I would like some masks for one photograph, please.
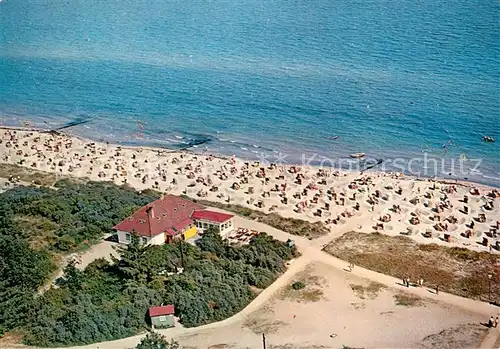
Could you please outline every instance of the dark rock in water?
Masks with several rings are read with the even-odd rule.
[[[54,129],[51,131],[59,131],[68,128],[83,124],[90,122],[92,120],[89,118],[78,118],[74,120],[69,122],[62,126]]]
[[[184,132],[186,135],[190,136],[187,143],[174,144],[173,146],[175,147],[179,147],[179,149],[183,150],[188,149],[194,146],[202,145],[212,141],[212,137],[208,136],[209,135],[196,134],[192,134]]]
[[[376,159],[373,161],[371,160],[367,161],[366,167],[364,169],[363,168],[361,172],[368,170],[377,166],[381,164],[384,160],[382,159]]]
[[[211,138],[209,137],[201,137],[199,138],[190,140],[187,145],[187,147],[191,147],[195,145],[201,145],[207,143],[211,141]]]

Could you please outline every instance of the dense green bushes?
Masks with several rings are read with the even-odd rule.
[[[112,227],[136,209],[158,198],[157,194],[148,192],[140,194],[133,190],[101,182],[78,184],[67,180],[63,180],[56,183],[57,190],[47,188],[25,187],[14,188],[0,195],[0,204],[19,224],[25,238],[31,241],[37,241],[40,245],[56,252],[66,252],[76,249],[83,242],[91,243],[101,238],[103,234],[110,232]]]
[[[53,260],[55,255],[82,247],[82,242],[86,240],[89,244],[99,239],[131,211],[158,197],[151,193],[140,194],[130,189],[121,188],[111,184],[99,183],[79,184],[68,181],[61,181],[57,183],[58,190],[33,187],[17,187],[0,194],[0,327],[9,330],[21,327],[32,320],[33,310],[36,306],[35,295],[37,291],[44,283],[50,274],[57,269]]]
[[[133,335],[148,328],[147,309],[152,306],[170,302],[176,306],[176,314],[186,326],[196,326],[227,318],[244,308],[255,297],[250,287],[265,288],[285,269],[285,262],[296,255],[297,251],[265,234],[258,235],[248,246],[231,247],[222,241],[219,234],[214,231],[207,232],[195,247],[182,241],[162,246],[142,246],[134,236],[129,247],[117,249],[121,257],[110,263],[102,259],[94,261],[83,272],[72,265],[66,267],[63,279],[54,287],[38,297],[33,297],[55,267],[51,260],[52,254],[76,249],[86,240],[95,241],[137,207],[153,200],[154,193],[140,193],[103,183],[76,184],[69,182],[60,182],[57,190],[42,188],[16,188],[0,195],[0,327],[24,331],[26,344],[41,346],[63,346],[105,341]],[[184,267],[184,273],[178,273],[180,267]],[[41,245],[39,233],[44,237]]]
[[[120,257],[111,264],[103,260],[96,260],[83,271],[79,271],[71,265],[66,268],[64,280],[58,289],[52,289],[37,299],[35,306],[36,312],[32,320],[26,340],[28,344],[41,346],[82,344],[110,340],[132,335],[148,328],[147,308],[167,302],[175,305],[177,315],[185,326],[196,326],[227,318],[244,308],[255,297],[249,286],[262,288],[268,286],[285,267],[285,261],[296,255],[296,250],[264,234],[256,238],[250,245],[242,247],[230,247],[222,241],[218,232],[208,232],[203,237],[198,248],[184,242],[161,246],[142,246],[135,236],[128,248],[119,248]],[[181,248],[184,256],[184,273],[176,273],[181,266]]]
[[[19,236],[20,234],[4,208],[0,207],[0,327],[8,330],[22,325],[26,320],[31,310],[33,303],[33,295],[44,282],[47,277],[55,268],[48,253],[44,251],[36,251],[30,248],[27,241]]]
[[[8,330],[24,324],[32,310],[33,302],[33,296],[51,272],[55,268],[49,256],[46,252],[36,252],[29,247],[26,241],[14,236],[0,236],[0,326]]]

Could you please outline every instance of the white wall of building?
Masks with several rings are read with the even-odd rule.
[[[160,245],[164,244],[164,234],[162,233],[156,236],[152,237],[152,238],[139,236],[141,243],[145,244],[156,245]],[[131,235],[130,233],[122,231],[117,231],[118,238],[118,242],[123,244],[127,244],[130,243]]]
[[[126,232],[122,231],[117,231],[118,238],[118,242],[120,243],[127,244],[130,242],[130,234]]]
[[[227,221],[219,225],[220,232],[222,236],[225,236],[230,233],[233,229],[234,231],[234,225],[233,220],[232,218]]]
[[[233,229],[234,231],[234,222],[233,217],[225,222],[221,223],[219,223],[203,220],[197,220],[196,222],[198,229],[203,230],[210,229],[208,228],[215,226],[218,230],[219,228],[220,235],[223,237],[227,236]]]
[[[165,237],[163,233],[161,233],[149,239],[148,243],[151,245],[163,245],[165,242]]]

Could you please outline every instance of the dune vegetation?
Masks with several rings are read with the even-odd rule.
[[[41,346],[62,346],[84,344],[117,339],[133,335],[150,328],[146,314],[149,307],[166,303],[175,305],[176,315],[186,327],[196,326],[227,318],[244,308],[255,296],[257,291],[268,286],[285,270],[286,261],[297,255],[296,249],[265,234],[258,235],[248,245],[237,247],[228,246],[215,231],[206,232],[197,246],[180,241],[170,245],[156,246],[143,246],[135,236],[127,247],[117,246],[119,257],[111,262],[99,258],[82,270],[71,263],[65,267],[63,277],[57,280],[57,286],[39,294],[40,288],[58,268],[57,261],[65,254],[88,247],[110,232],[113,226],[139,207],[158,197],[154,192],[137,192],[128,188],[106,183],[87,183],[65,180],[56,184],[55,188],[17,187],[0,194],[0,311],[0,328],[4,331],[17,331],[23,333],[25,344]]]

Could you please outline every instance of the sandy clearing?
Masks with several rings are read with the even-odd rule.
[[[412,348],[418,346],[424,338],[448,329],[462,326],[461,332],[474,333],[482,316],[450,307],[430,300],[424,300],[417,306],[408,307],[396,305],[394,295],[398,293],[397,289],[382,288],[374,295],[362,298],[352,290],[351,285],[370,286],[370,281],[339,270],[320,262],[314,262],[307,266],[306,274],[321,279],[319,283],[310,287],[323,291],[322,297],[315,301],[299,301],[295,298],[281,297],[289,285],[282,289],[264,305],[255,311],[245,315],[244,321],[225,328],[216,328],[192,335],[178,337],[179,342],[190,348],[206,348],[210,346],[223,343],[232,348],[258,348],[261,344],[261,332],[266,332],[268,345],[281,346],[288,348],[340,348],[344,345],[351,347],[378,348]],[[476,332],[475,345],[479,343],[486,330]],[[453,338],[461,338],[456,333]],[[299,272],[295,277],[302,278]],[[439,340],[439,335],[434,341]]]

